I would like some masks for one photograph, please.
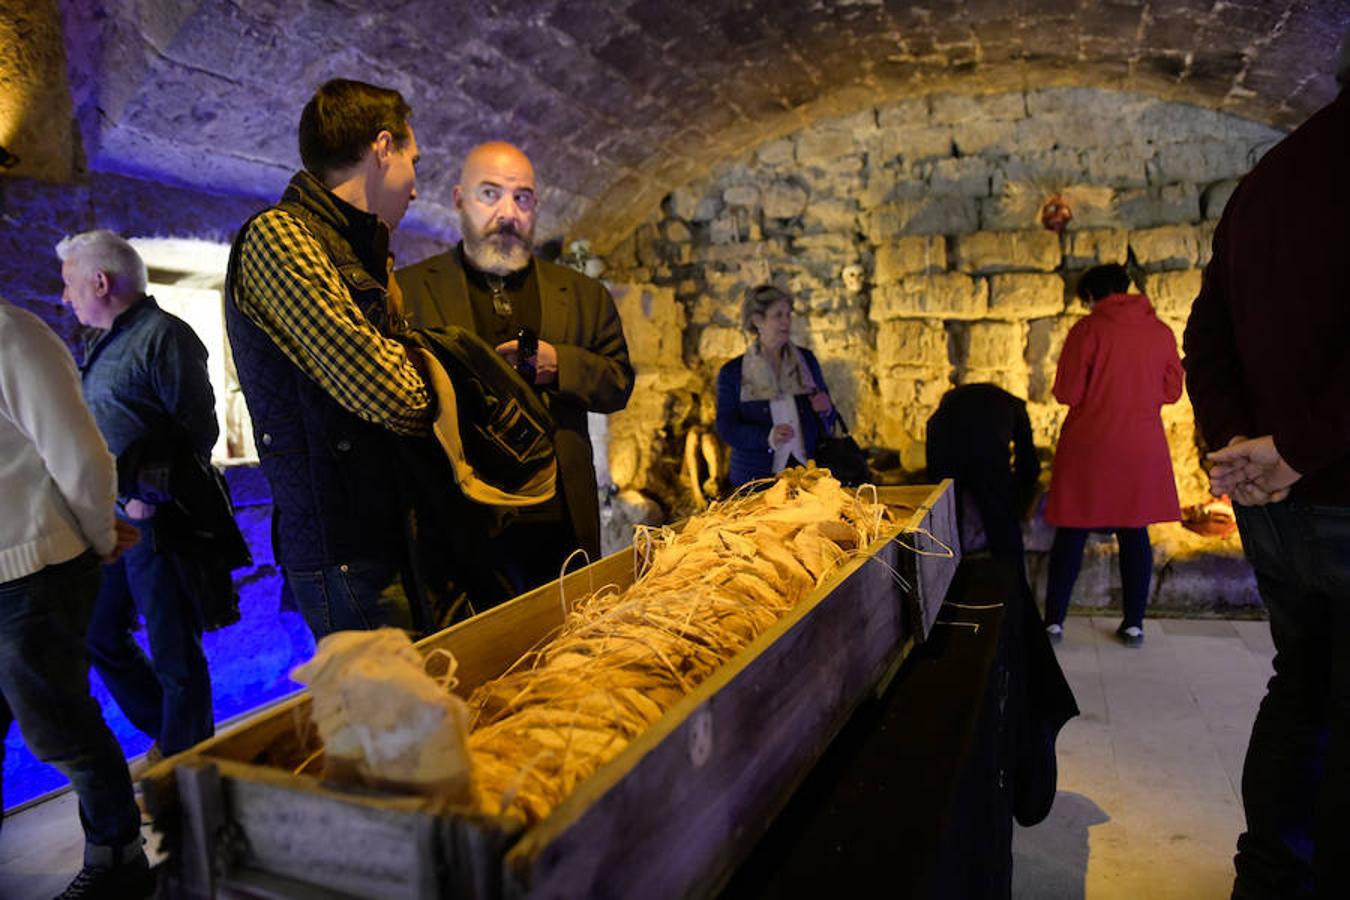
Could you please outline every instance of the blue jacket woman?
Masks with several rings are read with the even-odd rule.
[[[823,430],[821,416],[828,422],[835,415],[818,361],[810,351],[789,342],[792,296],[773,286],[765,285],[748,290],[742,312],[742,323],[755,337],[747,353],[726,363],[718,374],[716,426],[719,436],[731,447],[729,479],[733,487],[775,474],[790,465],[803,463],[812,458]]]

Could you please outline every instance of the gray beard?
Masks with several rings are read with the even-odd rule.
[[[476,240],[469,235],[468,230],[464,229],[463,237],[466,256],[473,265],[480,270],[495,275],[505,276],[522,270],[529,265],[532,251],[528,241],[514,244],[508,248],[499,247],[491,238]]]

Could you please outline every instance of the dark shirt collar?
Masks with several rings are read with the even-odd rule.
[[[148,314],[150,310],[159,308],[153,295],[144,294],[116,316],[108,331],[114,331],[128,326],[142,316]]]
[[[312,173],[302,170],[293,176],[282,199],[301,204],[346,240],[358,257],[364,268],[383,285],[386,281],[390,233],[384,222],[375,214],[358,208],[339,197],[330,190]]]

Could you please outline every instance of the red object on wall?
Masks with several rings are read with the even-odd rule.
[[[1061,234],[1073,216],[1072,210],[1066,200],[1056,193],[1047,199],[1041,210],[1040,220],[1044,228]]]

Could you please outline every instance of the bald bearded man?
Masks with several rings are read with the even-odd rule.
[[[488,142],[473,149],[466,157],[453,196],[463,236],[459,246],[396,273],[412,325],[425,328],[453,325],[468,329],[493,345],[513,366],[518,361],[517,335],[526,328],[538,336],[534,383],[558,424],[555,439],[559,468],[558,497],[547,505],[522,511],[493,542],[494,565],[515,594],[555,579],[566,556],[580,546],[596,561],[600,555],[598,495],[586,414],[616,412],[625,406],[635,381],[618,313],[604,285],[578,272],[538,258],[532,253],[538,200],[534,167],[523,152],[506,142]]]

